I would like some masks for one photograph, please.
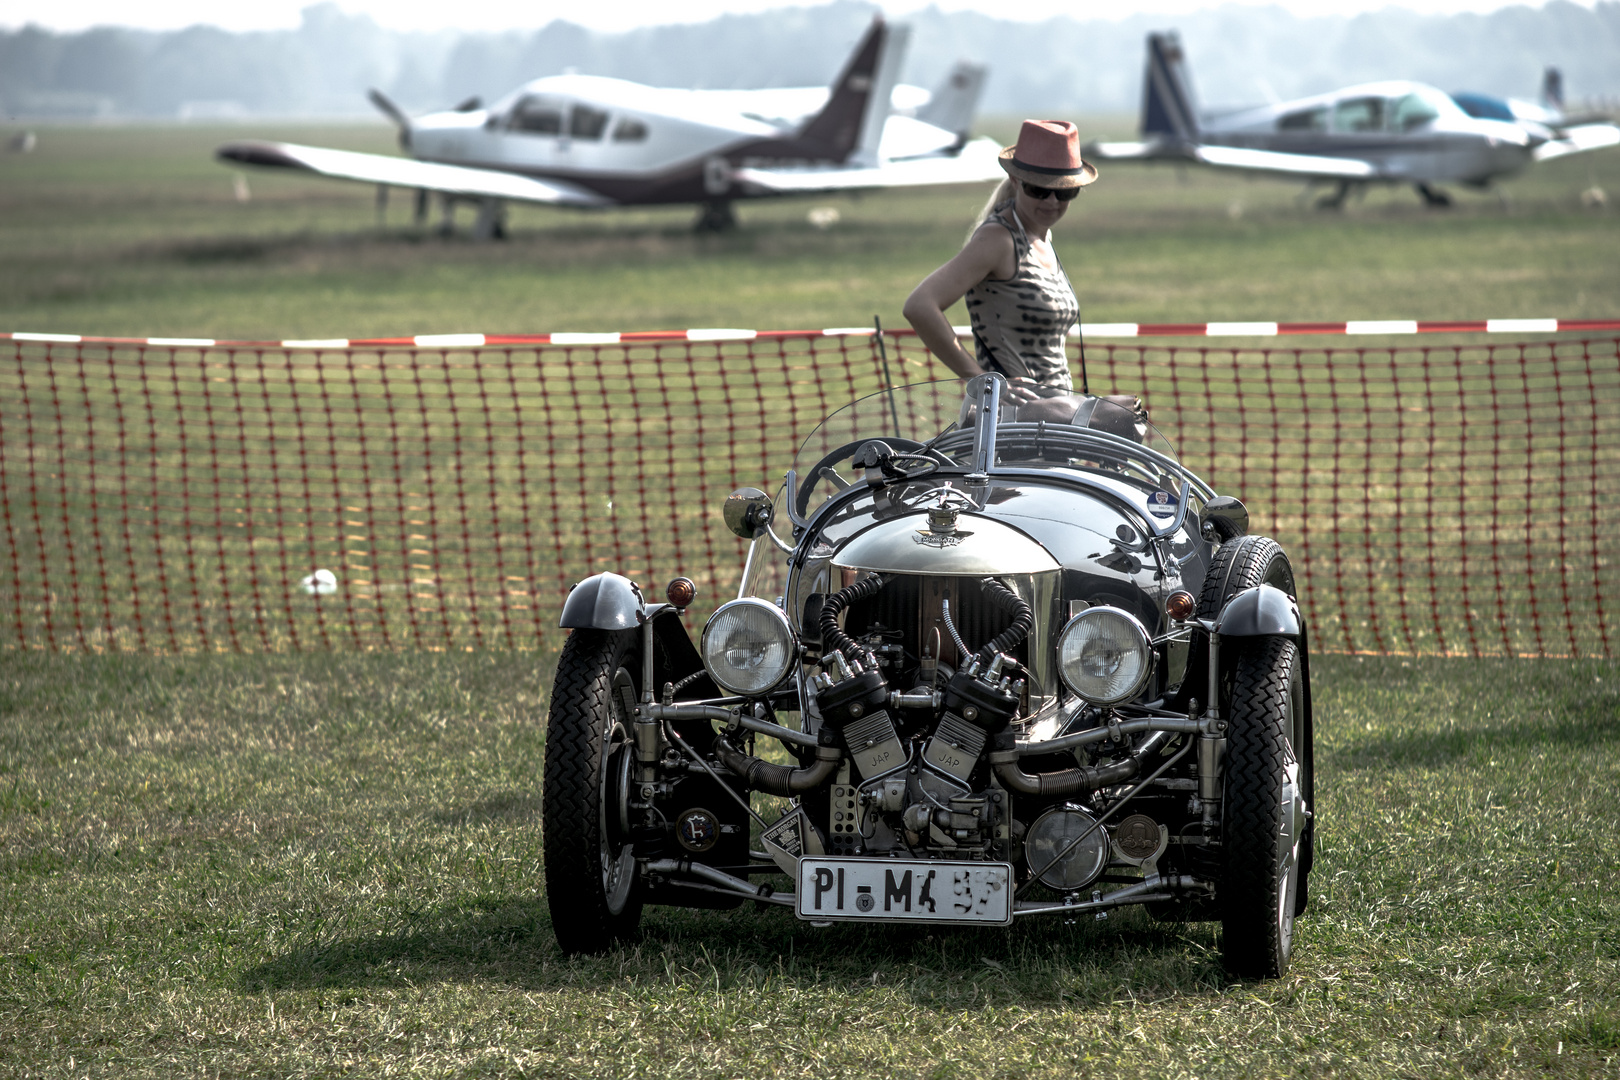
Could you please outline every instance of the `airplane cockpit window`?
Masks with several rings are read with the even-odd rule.
[[[1278,118],[1276,128],[1280,131],[1326,131],[1328,127],[1328,111],[1326,107],[1317,107],[1287,113]]]
[[[620,119],[614,127],[611,138],[615,142],[635,142],[647,140],[648,135],[648,129],[645,123],[635,118],[627,117]]]
[[[609,113],[576,103],[571,110],[569,124],[569,133],[571,137],[584,140],[601,140],[609,118]]]
[[[1380,98],[1356,98],[1337,102],[1334,111],[1334,129],[1341,132],[1383,131],[1384,100]]]
[[[560,136],[563,131],[563,114],[561,104],[554,98],[531,96],[519,100],[510,113],[507,125],[509,130],[531,134]]]
[[[1420,94],[1412,93],[1395,100],[1392,104],[1390,122],[1392,130],[1403,132],[1411,131],[1438,118],[1440,112]]]

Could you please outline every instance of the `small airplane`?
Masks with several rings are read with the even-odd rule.
[[[1199,163],[1216,167],[1285,174],[1338,186],[1317,205],[1337,209],[1349,194],[1375,182],[1411,184],[1430,206],[1449,206],[1451,197],[1436,184],[1457,183],[1483,189],[1496,178],[1514,174],[1530,163],[1620,144],[1620,126],[1596,119],[1565,120],[1561,112],[1479,94],[1449,94],[1422,83],[1399,81],[1368,83],[1302,99],[1226,114],[1213,121],[1200,121],[1176,34],[1149,34],[1139,142],[1089,142],[1082,153],[1098,160],[1166,160]]]
[[[391,186],[417,190],[417,220],[425,220],[429,194],[441,196],[448,231],[457,202],[477,204],[476,236],[503,237],[507,201],[588,208],[697,202],[699,229],[724,229],[735,225],[734,199],[892,187],[978,182],[1002,177],[993,140],[967,138],[987,69],[961,62],[931,97],[911,88],[896,96],[896,77],[910,31],[876,18],[830,87],[742,91],[710,91],[655,88],[615,78],[568,74],[532,80],[487,108],[475,97],[452,109],[412,119],[376,89],[370,92],[372,102],[396,122],[407,158],[263,141],[232,142],[218,148],[215,155],[224,163],[298,169],[329,177],[377,184],[380,210]],[[892,103],[898,95],[909,106],[896,113]]]

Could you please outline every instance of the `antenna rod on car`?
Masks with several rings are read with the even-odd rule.
[[[877,345],[884,378],[885,390],[893,390],[893,385],[890,376],[880,317],[874,314],[874,322]],[[901,437],[900,425],[894,396],[889,394],[889,404],[894,427],[894,437]]]

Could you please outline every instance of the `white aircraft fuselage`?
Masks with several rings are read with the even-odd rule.
[[[1325,205],[1339,205],[1350,188],[1373,182],[1413,184],[1431,205],[1445,205],[1450,198],[1431,185],[1454,182],[1482,188],[1539,160],[1620,144],[1620,128],[1609,122],[1564,123],[1558,115],[1478,94],[1451,95],[1423,83],[1399,80],[1362,84],[1292,101],[1203,118],[1198,115],[1179,42],[1174,34],[1149,34],[1139,142],[1092,142],[1084,150],[1100,160],[1173,160],[1337,182],[1340,190]]]
[[[1537,132],[1522,124],[1468,116],[1448,94],[1429,85],[1407,81],[1384,81],[1355,86],[1320,95],[1225,115],[1200,127],[1200,139],[1207,144],[1270,150],[1282,153],[1340,158],[1367,162],[1376,176],[1395,181],[1481,183],[1520,171],[1532,161],[1535,148],[1555,137],[1549,129]]]
[[[581,207],[701,202],[712,228],[730,224],[730,200],[786,194],[990,180],[1001,176],[992,143],[965,138],[986,72],[979,65],[959,64],[944,87],[911,116],[893,111],[896,96],[913,103],[928,96],[910,87],[895,95],[895,76],[908,36],[876,19],[830,87],[745,91],[710,91],[655,88],[613,77],[559,74],[530,81],[486,108],[475,99],[456,109],[410,118],[375,90],[371,98],[399,124],[404,158],[267,142],[236,142],[219,148],[218,157],[232,163],[301,169],[337,178],[437,192],[451,205],[457,200],[479,202],[494,234],[500,231],[500,208],[505,199]]]

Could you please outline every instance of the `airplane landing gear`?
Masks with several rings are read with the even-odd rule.
[[[1452,200],[1448,192],[1432,187],[1426,183],[1418,183],[1413,186],[1424,200],[1426,206],[1435,209],[1449,208],[1452,204]]]
[[[498,199],[485,199],[480,201],[478,215],[474,226],[473,235],[475,240],[504,240],[506,236],[506,212],[505,203]]]
[[[736,228],[737,222],[732,203],[729,199],[708,200],[701,204],[698,215],[694,223],[694,229],[698,232],[725,232]]]
[[[506,208],[504,200],[496,198],[467,199],[441,193],[442,219],[437,231],[440,236],[448,238],[455,236],[455,212],[459,203],[472,202],[477,206],[477,214],[471,235],[475,241],[506,240]]]
[[[1319,198],[1316,202],[1316,208],[1322,210],[1341,210],[1351,189],[1351,184],[1347,181],[1340,181],[1333,192]]]

